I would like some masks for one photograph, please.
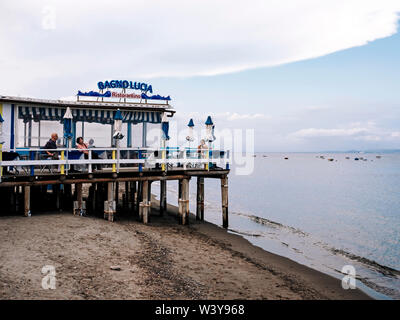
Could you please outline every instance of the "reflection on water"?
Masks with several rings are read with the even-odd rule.
[[[381,154],[381,159],[375,154],[332,154],[294,153],[290,154],[266,153],[255,156],[255,171],[249,176],[234,176],[233,171],[229,176],[230,231],[241,234],[253,243],[271,252],[285,256],[298,262],[341,278],[341,270],[344,265],[351,264],[355,266],[359,285],[371,294],[365,286],[375,290],[374,297],[385,298],[380,293],[392,298],[400,299],[400,188],[400,153]],[[222,220],[220,205],[220,188],[219,181],[206,178],[205,197],[205,219],[221,226]],[[196,189],[194,180],[190,189],[190,210],[195,213]],[[170,183],[168,187],[169,199],[176,199],[177,183]]]

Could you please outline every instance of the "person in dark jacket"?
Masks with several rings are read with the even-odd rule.
[[[52,133],[51,135],[51,139],[48,141],[44,147],[44,149],[57,149],[57,145],[56,143],[58,139],[58,134],[56,133]],[[52,150],[48,150],[44,151],[46,152],[48,156],[55,160],[58,160],[58,155],[56,151]]]

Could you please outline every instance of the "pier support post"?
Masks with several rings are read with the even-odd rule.
[[[83,200],[83,184],[81,183],[77,183],[76,185],[75,183],[76,194],[77,200],[75,201],[74,202],[73,214],[76,215],[81,215],[79,216],[85,215],[86,211],[86,204]]]
[[[88,203],[89,201],[90,207],[89,205],[90,211],[93,215],[94,214],[96,210],[96,189],[96,185],[94,182],[89,188]]]
[[[130,196],[128,202],[129,200],[129,211],[135,211],[136,205],[136,195],[137,197],[136,190],[136,181],[132,181],[131,183],[130,181]]]
[[[31,216],[30,205],[30,186],[25,186],[24,189],[24,214],[26,217],[30,217]]]
[[[117,208],[119,201],[119,182],[115,182],[114,184],[115,196],[115,200],[114,198],[116,205],[115,203],[116,207]]]
[[[114,221],[114,214],[116,211],[116,203],[114,200],[115,193],[114,190],[115,183],[113,182],[108,182],[107,197],[108,200],[104,201],[104,219],[108,219],[108,221]]]
[[[61,204],[61,184],[57,184],[59,185],[53,185],[53,190],[55,197],[55,204],[56,208],[58,211],[62,211]]]
[[[178,199],[181,199],[182,197],[182,180],[178,180]]]
[[[179,199],[179,218],[181,225],[185,225],[189,224],[189,179],[182,179],[180,183],[181,187],[181,196]]]
[[[167,205],[167,197],[166,193],[167,189],[167,181],[165,180],[161,180],[160,183],[160,213],[161,217],[166,211]]]
[[[223,226],[224,228],[228,228],[228,178],[227,176],[223,176],[225,177],[221,178],[221,187],[222,207],[222,212]]]
[[[131,185],[129,181],[125,182],[125,191],[123,197],[123,205],[124,211],[128,211],[130,206],[131,192]]]
[[[196,216],[196,220],[204,221],[204,177],[199,177],[201,176],[197,177],[197,197]]]
[[[139,215],[143,223],[146,224],[149,222],[149,218],[151,202],[147,199],[149,199],[149,182],[150,181],[146,180],[142,182],[142,200],[140,203],[139,211]]]

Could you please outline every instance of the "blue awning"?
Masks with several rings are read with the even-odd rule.
[[[32,119],[35,121],[45,120],[62,121],[67,108],[36,107],[24,107],[20,106],[18,109],[18,118],[22,119],[26,122]],[[78,121],[91,122],[105,124],[112,124],[114,121],[114,116],[117,111],[109,110],[81,109],[71,109],[74,121]],[[161,112],[151,111],[121,111],[124,122],[138,123],[138,122],[161,123]]]

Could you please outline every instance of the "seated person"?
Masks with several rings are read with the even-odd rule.
[[[56,143],[58,139],[58,134],[56,133],[52,133],[51,135],[51,139],[48,141],[44,147],[44,149],[57,149],[57,145]],[[45,150],[47,151],[45,151],[48,156],[55,160],[58,160],[59,158],[59,157],[56,151],[50,150],[52,151]]]
[[[197,149],[198,149],[198,154],[202,156],[203,157],[205,157],[206,153],[206,150],[208,150],[208,146],[206,144],[204,139],[201,139],[200,144]]]
[[[83,152],[85,160],[86,159],[88,159],[89,151],[86,149],[89,149],[88,145],[85,143],[84,142],[82,137],[78,137],[76,141],[77,144],[76,145],[78,149],[80,149],[81,152]],[[92,159],[100,159],[97,153],[96,152],[92,152]],[[100,170],[102,165],[98,164],[97,165],[93,165],[94,169]]]

